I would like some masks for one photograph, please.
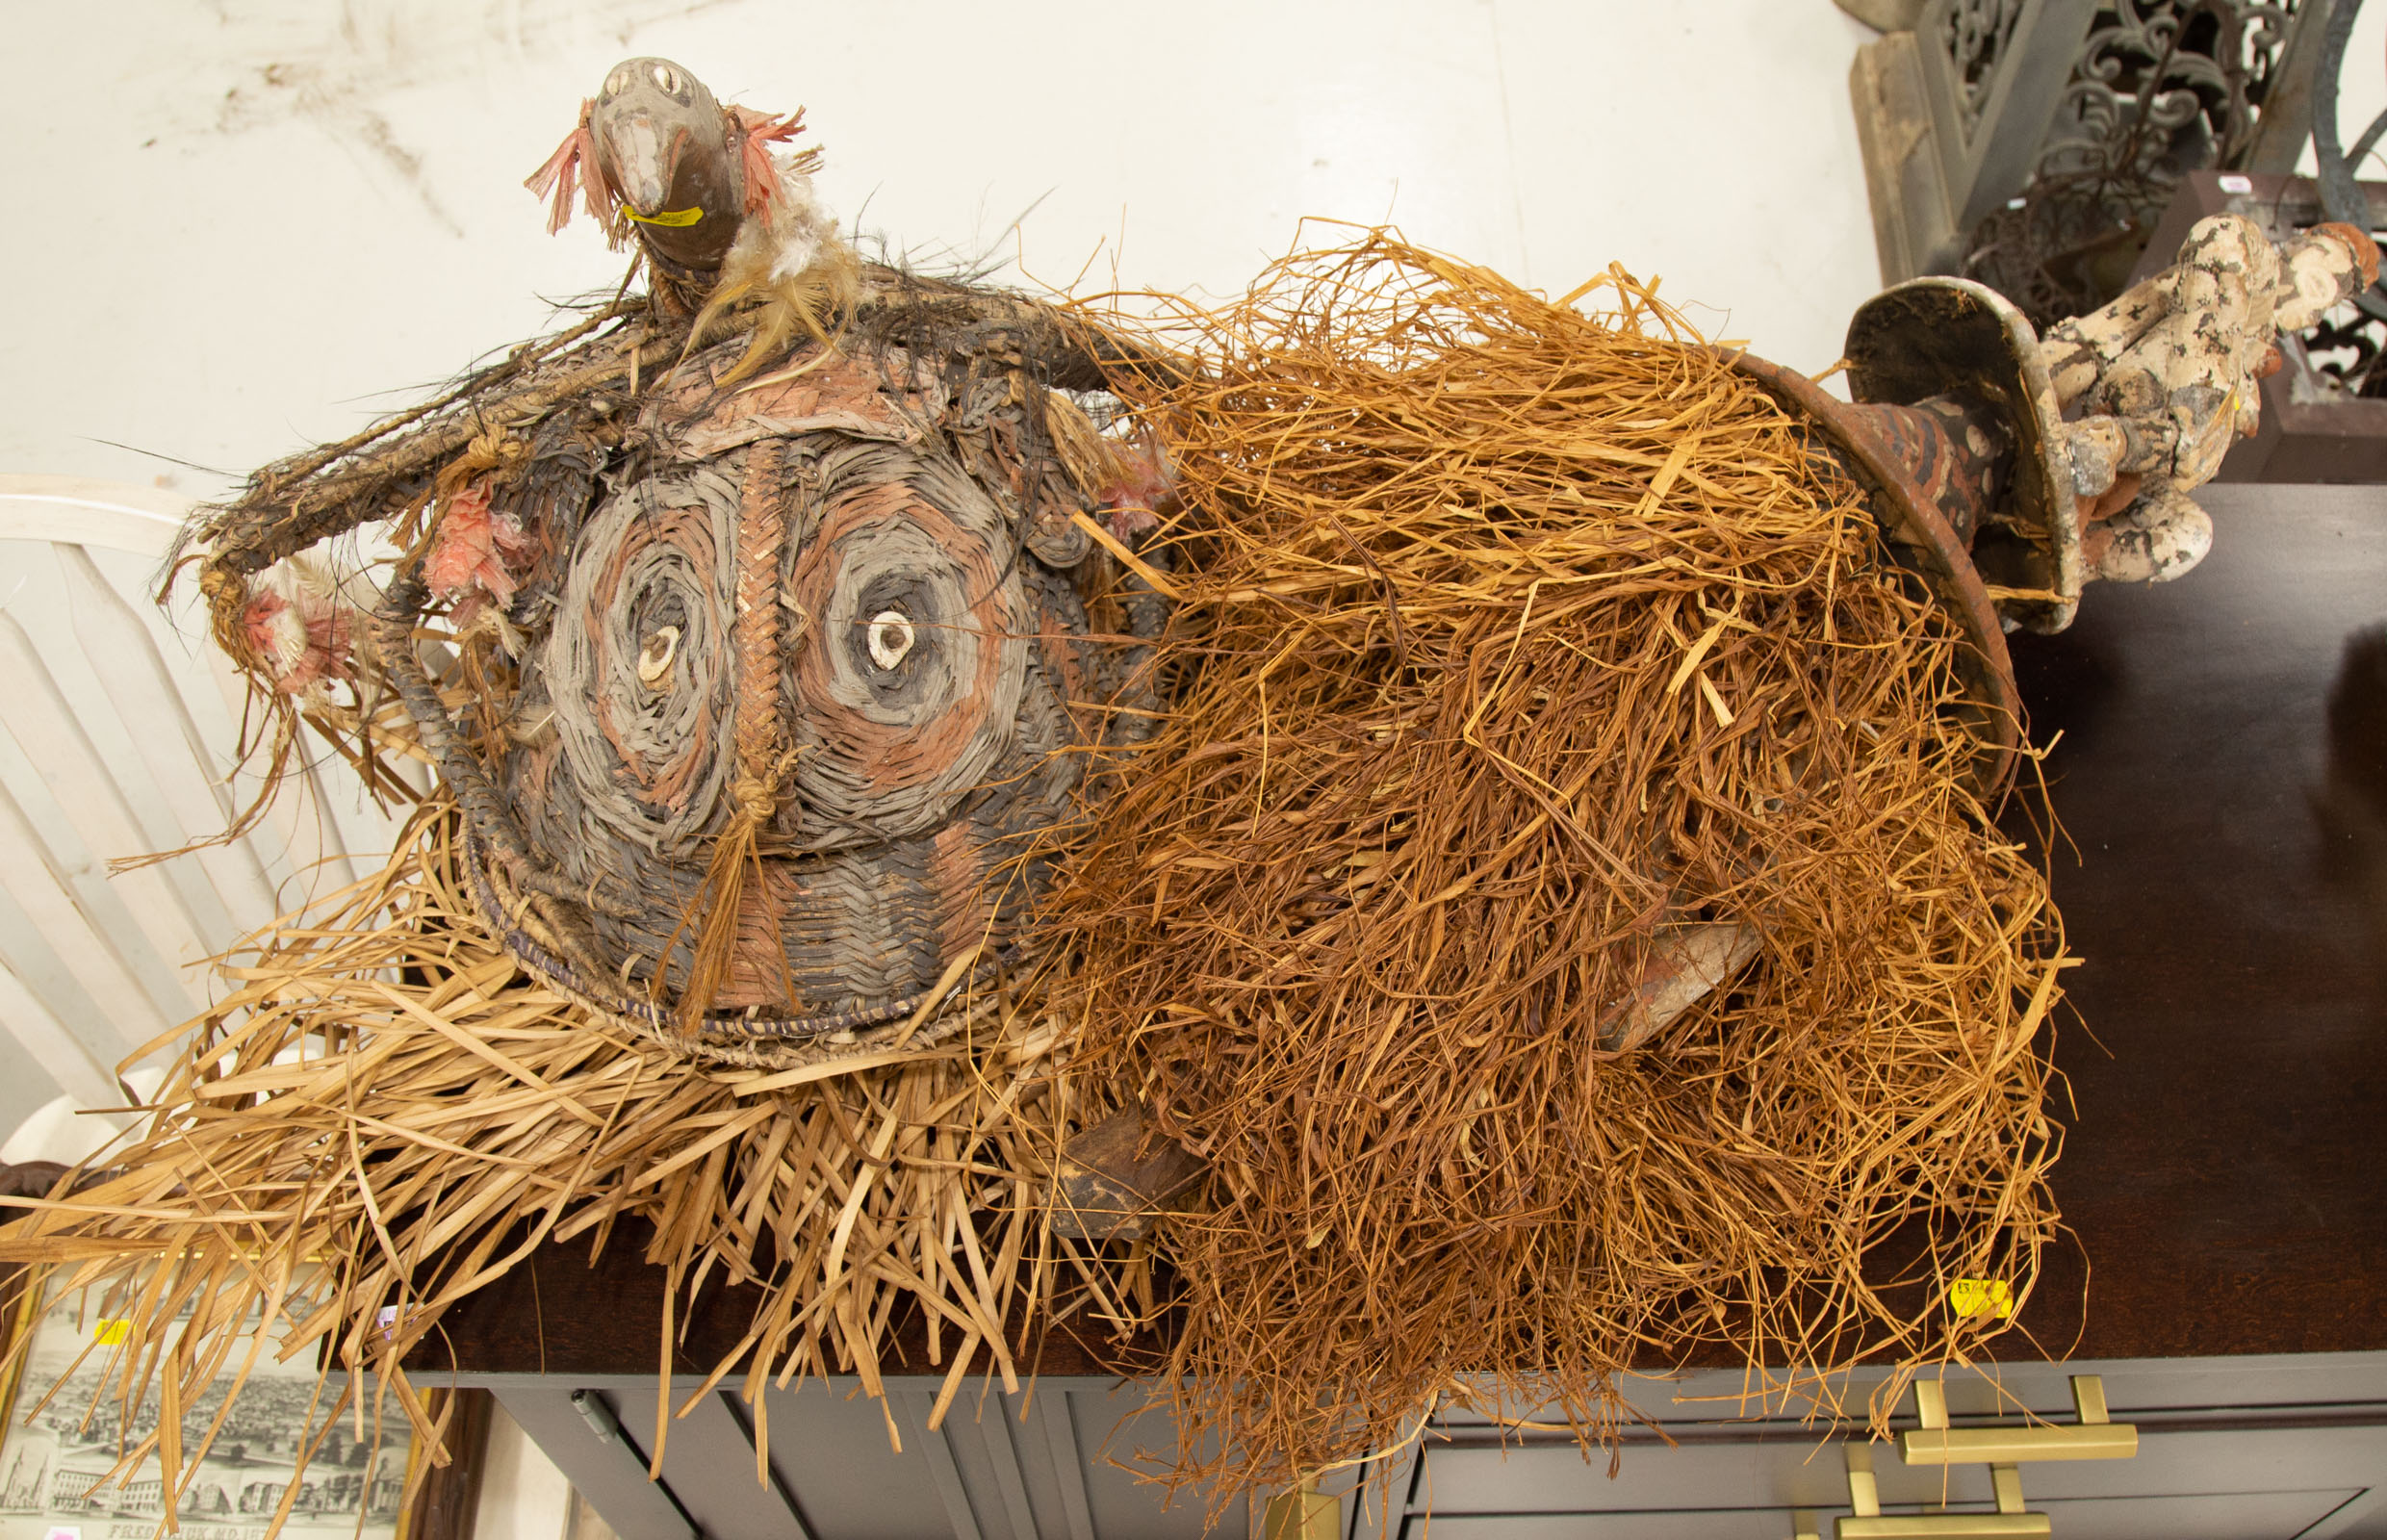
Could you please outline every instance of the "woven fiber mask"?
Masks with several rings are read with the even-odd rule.
[[[652,401],[631,436],[638,447],[607,490],[522,511],[538,564],[512,610],[527,627],[518,690],[485,757],[526,849],[520,857],[475,820],[474,878],[518,956],[558,987],[707,1056],[745,1060],[865,1043],[899,1027],[969,968],[1002,952],[1044,880],[1052,834],[1070,822],[1089,750],[1110,735],[1129,659],[1093,639],[1072,575],[1092,544],[1067,515],[1089,505],[1053,459],[1033,478],[1018,452],[1071,405],[1047,394],[1032,416],[1011,372],[988,371],[952,386],[895,348],[867,358],[816,354],[803,373],[729,393],[699,381]]]
[[[1157,450],[1096,425],[1124,344],[1056,306],[860,261],[814,199],[800,120],[721,104],[681,65],[641,58],[617,65],[530,186],[551,200],[551,230],[583,205],[645,270],[649,288],[466,377],[442,398],[351,440],[274,465],[196,531],[218,640],[254,675],[278,722],[277,764],[286,764],[299,716],[353,733],[368,764],[383,730],[415,736],[462,808],[462,882],[520,962],[600,1014],[706,1059],[774,1067],[937,1040],[946,994],[1009,955],[1080,809],[1090,756],[1148,729],[1158,699],[1139,672],[1168,611],[1139,555],[1169,496]],[[376,595],[309,552],[328,536],[358,527],[380,529],[402,552]]]

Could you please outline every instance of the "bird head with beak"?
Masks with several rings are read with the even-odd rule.
[[[743,219],[744,190],[741,158],[733,149],[740,131],[703,83],[668,60],[642,57],[620,64],[609,74],[588,116],[597,171],[617,193],[620,215],[634,222],[649,246],[684,268],[717,270]]]
[[[575,130],[526,185],[551,201],[549,231],[557,232],[571,218],[575,190],[618,246],[634,231],[658,276],[688,299],[712,290],[742,245],[751,265],[790,272],[808,266],[828,227],[811,203],[808,175],[818,160],[817,150],[775,157],[769,148],[802,133],[802,112],[783,117],[736,106],[724,107],[695,74],[668,59],[645,57],[624,61],[609,71],[598,95],[584,102]]]

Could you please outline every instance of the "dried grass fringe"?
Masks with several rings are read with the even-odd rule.
[[[1588,1444],[1618,1426],[1616,1375],[1719,1348],[1754,1366],[1919,1365],[1970,1354],[1998,1322],[1948,1313],[1952,1279],[2002,1278],[2025,1300],[2054,1224],[2044,1029],[2066,957],[2041,875],[1964,789],[1953,621],[1885,563],[1862,495],[1792,421],[1620,269],[1558,302],[1380,234],[1278,264],[1240,304],[1168,315],[1165,342],[1201,359],[1200,376],[1133,402],[1170,447],[1186,514],[1171,532],[1185,603],[1159,652],[1174,703],[1045,912],[1050,943],[1077,959],[1087,1104],[1139,1103],[1215,1173],[1156,1247],[1178,1283],[1164,1384],[1189,1454],[1172,1478],[1221,1493],[1307,1477],[1405,1441],[1440,1399],[1550,1405]],[[1633,988],[1667,925],[1755,924],[1758,960],[1637,1052],[1603,1052],[1594,1023]]]
[[[132,1323],[100,1394],[131,1413],[160,1386],[167,1408],[236,1395],[249,1369],[230,1349],[251,1328],[288,1359],[328,1346],[327,1365],[370,1371],[421,1440],[438,1433],[402,1361],[421,1346],[436,1360],[443,1316],[550,1241],[603,1244],[624,1217],[654,1223],[645,1260],[667,1270],[667,1308],[681,1326],[708,1280],[757,1286],[755,1316],[735,1353],[713,1368],[706,1390],[731,1377],[755,1406],[758,1447],[768,1438],[760,1387],[803,1375],[856,1373],[874,1397],[908,1312],[925,1325],[927,1366],[945,1371],[938,1421],[973,1362],[1017,1388],[1014,1346],[1065,1267],[1041,1241],[1065,1026],[1014,988],[966,999],[962,1026],[936,1046],[773,1073],[701,1068],[530,982],[481,919],[466,887],[457,813],[442,799],[422,810],[384,871],[257,937],[219,969],[231,989],[195,1027],[140,1138],[107,1157],[119,1173],[19,1219],[0,1240],[0,1257],[57,1265],[61,1288],[101,1290],[104,1314]],[[331,1276],[302,1319],[282,1314],[295,1275],[321,1265]],[[167,1450],[170,1514],[205,1445]],[[155,1431],[125,1454],[128,1471],[159,1445]],[[187,1327],[174,1322],[183,1300],[198,1303]]]

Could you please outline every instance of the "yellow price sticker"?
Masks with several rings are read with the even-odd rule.
[[[93,1335],[94,1343],[103,1346],[120,1346],[128,1340],[131,1324],[130,1320],[102,1318],[96,1321]]]
[[[1951,1283],[1947,1296],[1950,1310],[1959,1317],[1969,1317],[1992,1313],[1999,1319],[2012,1318],[2014,1307],[2012,1291],[2008,1282],[2001,1279],[1958,1278]]]

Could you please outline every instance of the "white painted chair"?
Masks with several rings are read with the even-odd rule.
[[[243,686],[207,640],[192,584],[170,616],[149,601],[189,503],[173,495],[135,485],[32,476],[0,476],[0,1026],[77,1109],[123,1105],[117,1065],[203,1008],[211,983],[203,963],[245,933],[356,876],[351,852],[371,857],[388,848],[393,825],[334,769],[293,777],[266,821],[241,840],[109,876],[110,859],[183,847],[225,830],[249,794],[233,773]],[[65,1120],[52,1103],[0,1151],[7,1159],[79,1159],[116,1131]]]

